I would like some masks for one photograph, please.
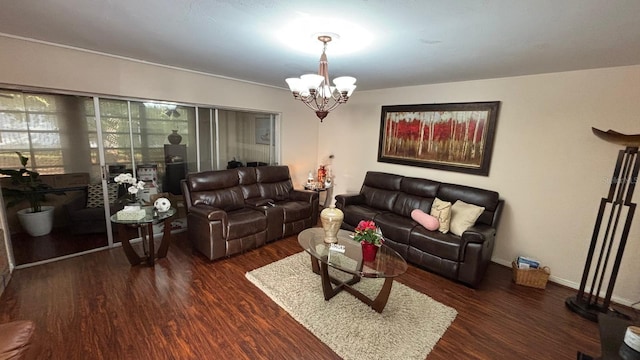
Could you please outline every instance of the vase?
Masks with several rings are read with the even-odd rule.
[[[361,242],[363,261],[367,262],[371,262],[375,260],[377,253],[379,247],[377,245],[362,241],[364,242]]]
[[[172,133],[167,136],[169,143],[175,145],[180,144],[182,137],[181,135],[177,133],[179,131],[177,130],[172,130]]]
[[[132,206],[139,205],[141,204],[139,200],[135,194],[132,194],[128,193],[118,198],[117,202],[121,205],[124,206]]]
[[[335,205],[331,205],[330,207],[322,210],[320,216],[324,232],[324,243],[338,243],[337,235],[343,220],[344,216],[343,212],[339,209],[335,208]]]
[[[50,233],[53,226],[54,206],[41,206],[41,212],[32,212],[32,208],[28,208],[17,211],[17,216],[19,221],[23,228],[30,236],[34,237],[46,235]]]

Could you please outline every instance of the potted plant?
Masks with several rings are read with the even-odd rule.
[[[360,242],[363,250],[363,261],[374,261],[379,247],[381,246],[384,240],[381,230],[376,225],[374,221],[361,220],[355,229],[354,240]]]
[[[10,176],[11,180],[11,187],[3,188],[2,193],[9,200],[6,204],[7,208],[17,205],[25,201],[29,202],[30,207],[17,211],[17,215],[21,225],[31,236],[40,236],[48,234],[51,231],[53,223],[53,206],[43,206],[42,204],[45,200],[45,193],[54,193],[58,195],[65,194],[61,191],[55,191],[50,185],[43,183],[38,172],[31,171],[26,168],[29,158],[23,156],[20,152],[16,152],[23,167],[17,170],[13,169],[0,169],[0,175]]]

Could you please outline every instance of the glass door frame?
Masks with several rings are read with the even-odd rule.
[[[212,164],[220,170],[220,161],[219,148],[220,144],[218,122],[218,110],[258,113],[262,113],[270,116],[272,129],[277,136],[271,137],[270,152],[269,156],[274,164],[280,163],[281,155],[280,145],[281,141],[281,114],[265,110],[243,109],[215,105],[187,103],[139,98],[133,98],[117,96],[102,95],[80,92],[6,84],[0,83],[0,89],[15,91],[61,95],[80,96],[91,98],[93,102],[95,124],[98,147],[97,149],[103,194],[105,221],[107,232],[107,245],[84,251],[26,264],[16,265],[11,244],[13,240],[9,236],[6,244],[10,266],[16,269],[25,268],[112,248],[121,246],[119,242],[114,242],[114,235],[110,219],[111,213],[108,204],[109,199],[107,186],[109,175],[107,168],[103,138],[100,108],[100,99],[127,101],[131,159],[132,170],[136,167],[131,112],[131,101],[140,102],[154,102],[178,106],[193,107],[195,111],[195,132],[196,168],[192,171],[201,171],[200,155],[200,146],[199,109],[208,109],[210,113],[210,136],[214,143],[211,148],[212,157]],[[3,222],[6,227],[6,216]]]

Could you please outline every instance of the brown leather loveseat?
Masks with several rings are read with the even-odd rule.
[[[494,245],[496,230],[503,205],[497,192],[459,185],[443,183],[419,178],[404,177],[399,175],[371,171],[366,174],[360,193],[356,195],[336,195],[336,207],[342,210],[344,214],[342,228],[353,231],[360,220],[373,220],[380,228],[385,238],[385,243],[394,249],[409,262],[431,271],[474,287],[478,286],[490,261]],[[485,208],[475,224],[458,236],[450,232],[429,231],[411,218],[412,210],[419,209],[429,214],[435,197],[453,204],[458,200]]]
[[[261,166],[255,167],[238,168],[189,174],[181,183],[187,212],[188,235],[197,250],[212,260],[242,252],[261,246],[268,242],[297,233],[316,224],[318,216],[318,194],[312,191],[294,190],[288,166]]]

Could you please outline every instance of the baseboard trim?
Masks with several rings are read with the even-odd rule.
[[[549,277],[549,281],[559,285],[567,287],[575,290],[579,289],[580,285],[579,283],[562,278],[553,275],[553,272]],[[633,308],[633,305],[637,303],[637,300],[633,300],[622,298],[614,295],[611,297],[611,301],[617,304],[628,307]],[[506,267],[511,268],[512,260],[507,260],[496,258],[490,260],[495,263]],[[602,292],[599,296],[603,297],[607,294]]]

